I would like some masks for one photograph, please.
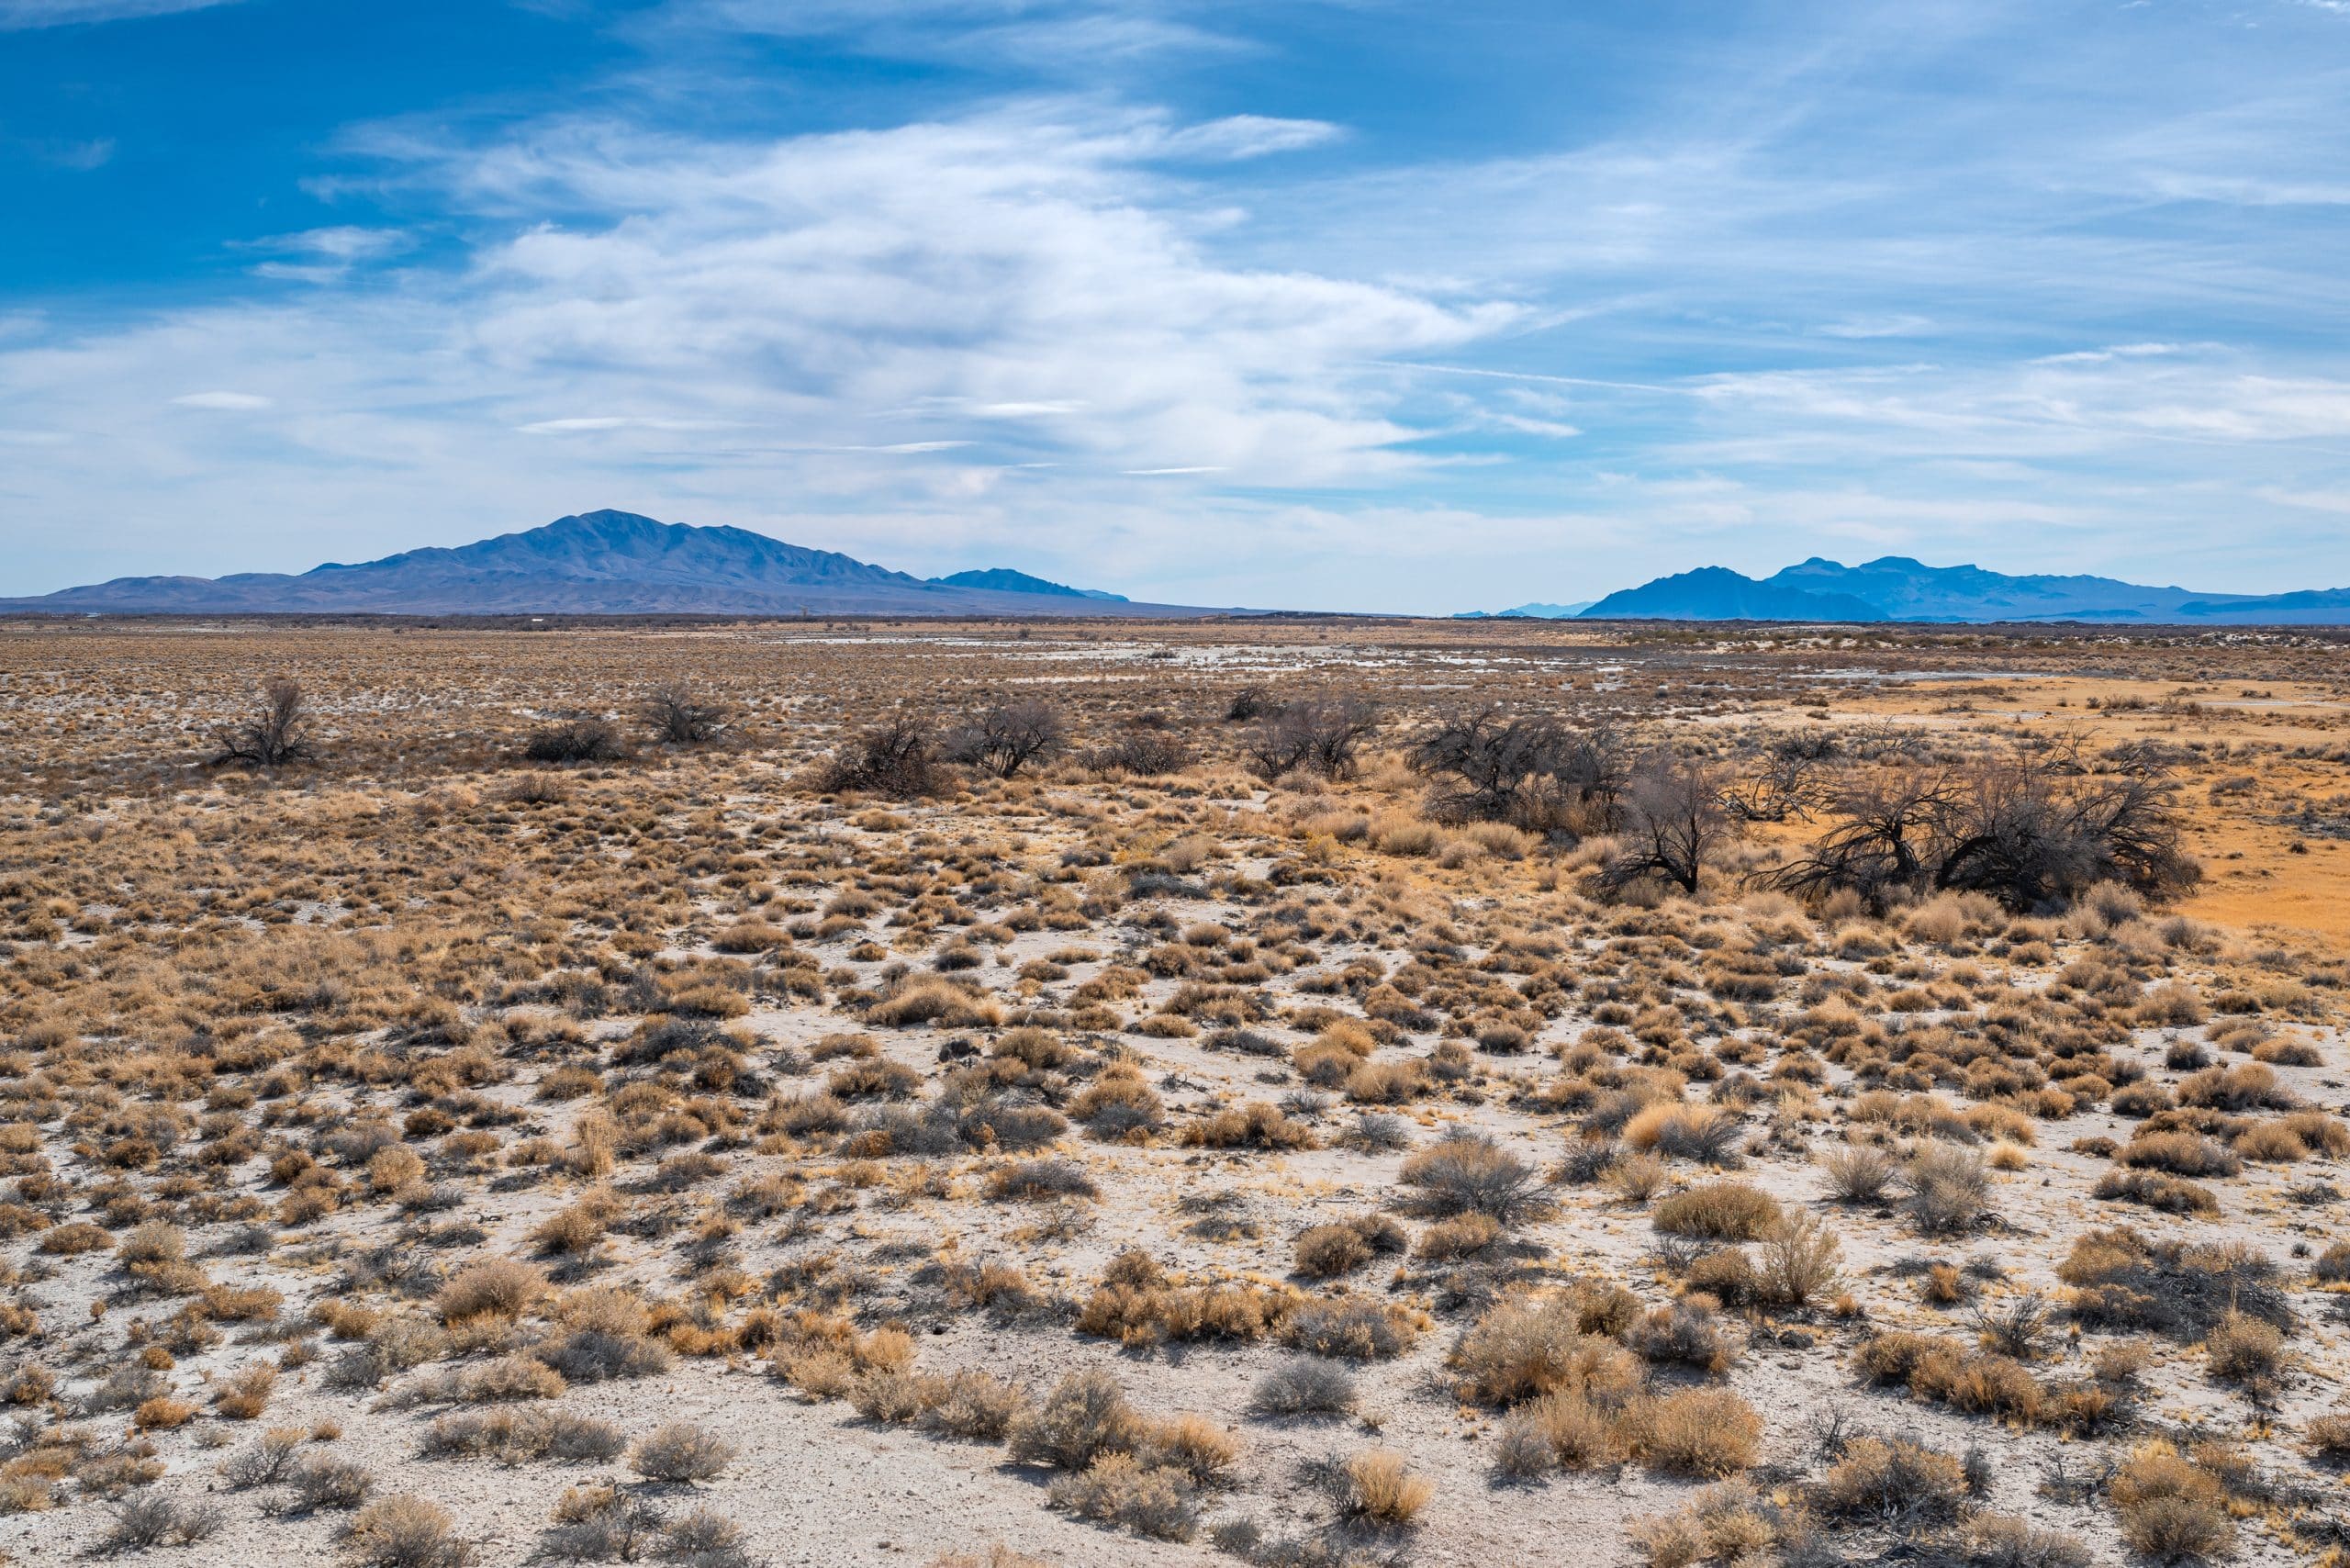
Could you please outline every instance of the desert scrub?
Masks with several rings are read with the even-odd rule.
[[[1797,1560],[1813,1535],[1809,1522],[1798,1512],[1792,1512],[1762,1496],[1744,1480],[1732,1480],[1704,1486],[1675,1513],[1633,1517],[1627,1524],[1627,1537],[1651,1568],[1689,1568],[1700,1562],[1730,1565],[1762,1561]]]
[[[1293,1250],[1297,1272],[1313,1279],[1326,1279],[1348,1272],[1371,1261],[1375,1254],[1402,1252],[1407,1245],[1402,1229],[1389,1217],[1372,1213],[1342,1222],[1314,1226],[1298,1235]]]
[[[677,1421],[665,1424],[641,1440],[630,1457],[631,1469],[649,1481],[675,1484],[689,1484],[714,1479],[730,1466],[739,1451],[733,1444],[705,1428],[688,1422]]]
[[[1293,1305],[1281,1323],[1281,1337],[1284,1344],[1321,1355],[1353,1360],[1385,1360],[1405,1353],[1429,1324],[1426,1315],[1406,1306],[1351,1298],[1309,1300]]]
[[[2225,1489],[2218,1478],[2178,1454],[2169,1443],[2158,1439],[2137,1448],[2108,1484],[2107,1497],[2120,1523],[2121,1537],[2130,1549],[2157,1562],[2194,1561],[2227,1555],[2234,1544],[2235,1525],[2228,1511]]]
[[[1407,1157],[1400,1172],[1402,1182],[1413,1191],[1414,1206],[1424,1215],[1442,1218],[1467,1213],[1480,1213],[1506,1226],[1529,1218],[1546,1207],[1533,1168],[1483,1134],[1454,1132]]]
[[[1135,1249],[1113,1258],[1102,1282],[1080,1309],[1075,1327],[1080,1333],[1113,1338],[1132,1348],[1204,1339],[1252,1340],[1281,1327],[1302,1299],[1290,1293],[1245,1284],[1193,1286],[1169,1281],[1149,1254]]]
[[[1748,1183],[1726,1181],[1705,1184],[1676,1193],[1654,1204],[1651,1216],[1652,1226],[1662,1234],[1724,1241],[1750,1241],[1761,1238],[1782,1222],[1782,1211],[1775,1200]]]
[[[1754,1462],[1762,1428],[1762,1417],[1737,1393],[1725,1389],[1693,1388],[1634,1402],[1619,1422],[1627,1450],[1650,1469],[1669,1475],[1716,1479],[1747,1469]]]
[[[1898,1522],[1905,1528],[1929,1527],[1954,1521],[1968,1506],[1969,1489],[1966,1467],[1960,1459],[1908,1439],[1863,1437],[1852,1440],[1820,1482],[1818,1491],[1819,1510],[1830,1519],[1870,1524]]]
[[[489,1259],[471,1264],[458,1271],[440,1292],[435,1301],[443,1321],[453,1327],[486,1320],[511,1320],[520,1316],[545,1293],[548,1282],[543,1270],[515,1260]]]
[[[1448,1359],[1462,1399],[1502,1406],[1552,1393],[1569,1393],[1606,1404],[1621,1405],[1637,1390],[1640,1376],[1638,1360],[1608,1335],[1622,1332],[1631,1325],[1637,1304],[1612,1286],[1507,1299],[1484,1312],[1460,1338]]]
[[[1184,1126],[1179,1137],[1183,1147],[1212,1148],[1309,1149],[1319,1147],[1319,1140],[1309,1125],[1288,1116],[1274,1106],[1254,1101],[1240,1107],[1224,1109]]]
[[[440,1506],[418,1496],[403,1495],[381,1499],[359,1510],[345,1535],[345,1545],[366,1568],[466,1568],[476,1560],[472,1545],[457,1531],[453,1518]]]

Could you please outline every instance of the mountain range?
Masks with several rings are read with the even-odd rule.
[[[1585,600],[1570,603],[1532,602],[1499,611],[1466,611],[1455,615],[1453,619],[1567,619],[1575,617],[1590,608],[1594,601]]]
[[[1084,614],[1158,617],[1203,613],[1198,608],[1132,602],[1115,594],[1059,584],[1007,567],[972,569],[928,579],[737,528],[676,525],[630,512],[600,510],[453,548],[420,548],[359,564],[327,563],[299,575],[249,573],[218,577],[130,577],[32,598],[0,599],[0,614],[628,614],[997,616]],[[1534,602],[1463,618],[1727,621],[1975,622],[2084,622],[2158,624],[2350,624],[2350,588],[2265,595],[2225,595],[2088,576],[2010,576],[1971,565],[1940,567],[1892,555],[1851,566],[1816,556],[1760,579],[1716,566],[1663,577],[1586,604]]]
[[[801,547],[742,529],[666,523],[628,511],[597,510],[458,547],[411,550],[359,565],[330,563],[298,575],[248,573],[218,577],[135,577],[24,599],[0,599],[0,613],[152,613],[634,614],[643,613],[920,615],[1182,614],[1186,608],[1133,603],[1119,596],[1060,585],[1008,568],[990,568],[926,580],[832,552]]]
[[[1851,566],[1816,556],[1758,580],[1718,566],[1702,567],[1609,594],[1579,613],[1579,619],[1606,620],[1986,622],[2076,622],[2161,624],[2350,624],[2350,588],[2314,589],[2271,595],[2232,595],[2134,584],[2098,576],[2007,575],[1971,565],[1935,568],[1909,557],[1888,556]]]

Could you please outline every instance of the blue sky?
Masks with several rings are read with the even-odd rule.
[[[0,596],[129,574],[285,570],[487,536],[600,505],[750,528],[928,575],[992,564],[1175,602],[1437,611],[1580,598],[1703,563],[1762,573],[1813,554],[2107,574],[2236,592],[2350,582],[2350,0],[1853,0],[1420,5],[1378,0],[0,0]]]

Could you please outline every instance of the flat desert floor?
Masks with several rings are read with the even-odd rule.
[[[229,1563],[1316,1564],[2311,1562],[2350,1559],[2350,1245],[2343,1179],[2350,926],[2350,641],[2333,633],[1703,628],[1301,621],[1169,624],[15,622],[0,633],[0,1553]]]

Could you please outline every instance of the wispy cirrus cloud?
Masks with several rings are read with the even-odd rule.
[[[156,17],[207,8],[239,0],[0,0],[0,32]]]

